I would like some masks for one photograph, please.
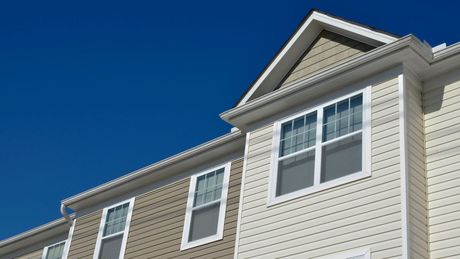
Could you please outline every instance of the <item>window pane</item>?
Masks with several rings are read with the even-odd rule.
[[[194,198],[194,207],[202,205],[211,202],[215,201],[221,198],[222,192],[222,188],[224,172],[224,167],[217,170],[201,176],[197,178],[197,185],[195,189]]]
[[[291,158],[285,159],[279,162],[278,172],[277,187],[277,196],[278,196],[298,190],[308,187],[313,185],[314,175],[315,149],[307,152],[300,154]]]
[[[129,207],[129,203],[125,203],[125,204],[112,208],[107,211],[107,213],[104,231],[103,236],[107,236],[116,233],[123,231],[124,231],[126,223],[126,219],[128,212]]]
[[[65,245],[65,243],[62,243],[55,245],[51,247],[48,247],[47,253],[45,258],[48,259],[61,259],[63,254],[63,250]]]
[[[345,135],[349,133],[349,99],[346,100],[338,103],[337,106],[337,137]]]
[[[315,144],[316,132],[316,112],[314,112],[309,114],[301,116],[293,120],[283,123],[281,132],[280,141],[280,157],[311,147]]]
[[[350,121],[351,131],[361,130],[362,126],[362,95],[359,95],[352,98],[351,97],[350,106],[351,119]]]
[[[335,111],[335,105],[328,107],[324,109],[323,126],[323,141],[326,141],[335,138]]]
[[[116,235],[118,236],[107,238],[108,239],[103,239],[101,243],[101,250],[99,255],[99,259],[114,259],[119,258],[123,236],[124,235]]]
[[[321,182],[325,182],[358,172],[362,170],[362,138],[361,133],[330,144],[328,144],[322,147],[321,181]]]
[[[360,94],[355,96],[339,102],[333,105],[324,108],[323,129],[323,142],[331,140],[337,137],[343,136],[358,130],[362,129],[362,94]]]
[[[193,241],[210,236],[217,234],[217,228],[219,215],[220,203],[217,203],[210,206],[194,210],[192,213],[190,229],[189,237],[189,241]]]

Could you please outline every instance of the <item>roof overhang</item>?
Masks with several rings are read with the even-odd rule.
[[[289,109],[300,104],[320,91],[325,91],[329,88],[357,81],[384,70],[403,64],[422,79],[428,76],[433,76],[447,70],[451,64],[459,64],[460,52],[460,46],[455,45],[433,55],[430,47],[422,42],[412,35],[408,35],[400,39],[370,51],[364,54],[328,69],[306,78],[288,87],[279,89],[224,112],[220,115],[223,120],[242,130],[246,130],[249,125],[268,117]]]
[[[0,255],[5,255],[21,249],[26,248],[35,244],[58,236],[65,235],[68,233],[70,227],[67,222],[64,218],[60,218],[46,224],[14,236],[4,240],[0,241]]]
[[[244,153],[244,137],[246,136],[237,130],[230,133],[200,145],[163,160],[101,185],[61,201],[63,205],[76,211],[80,210],[132,191],[150,184],[194,168],[211,161],[220,159],[230,154],[239,152]]]
[[[283,78],[314,40],[322,30],[328,30],[370,45],[376,47],[396,41],[398,37],[382,31],[337,17],[313,10],[306,16],[297,29],[286,42],[269,64],[263,71],[240,99],[236,105],[236,107],[242,106],[252,99],[259,97],[273,90],[274,86]]]

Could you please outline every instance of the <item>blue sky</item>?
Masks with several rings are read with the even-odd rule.
[[[459,5],[454,1],[421,2],[385,1],[377,5],[372,1],[233,1],[110,1],[106,2],[84,1],[5,1],[0,4],[0,194],[2,201],[0,228],[0,240],[60,217],[60,200],[228,132],[231,127],[217,117],[219,113],[231,107],[264,67],[310,9],[314,8],[401,35],[412,33],[433,45],[445,42],[449,44],[460,41],[458,15]]]

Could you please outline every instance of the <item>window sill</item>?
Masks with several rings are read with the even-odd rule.
[[[313,186],[303,189],[290,193],[277,197],[269,197],[267,207],[269,207],[301,197],[326,190],[345,184],[365,178],[369,177],[372,175],[369,173],[357,172],[328,182],[315,186]]]
[[[180,251],[181,251],[193,248],[199,246],[214,242],[224,239],[222,235],[215,235],[213,236],[212,236],[200,239],[195,241],[184,243],[181,244],[181,246]]]

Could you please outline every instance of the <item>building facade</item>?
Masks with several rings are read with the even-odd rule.
[[[432,47],[412,35],[400,37],[314,10],[309,13],[289,39],[233,108],[222,113],[220,117],[235,128],[228,134],[62,201],[61,209],[64,218],[0,242],[0,258],[318,258],[460,258],[460,85],[460,44]]]

